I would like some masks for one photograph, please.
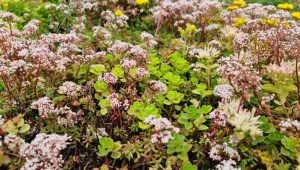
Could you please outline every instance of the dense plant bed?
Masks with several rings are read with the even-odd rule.
[[[0,4],[0,116],[0,169],[44,170],[69,169],[98,169],[102,170],[115,169],[164,169],[168,170],[175,169],[190,170],[203,169],[232,170],[237,169],[300,170],[299,136],[300,126],[300,82],[299,78],[300,42],[300,13],[297,4],[277,2],[272,2],[275,6],[256,3],[248,3],[242,0],[227,1],[207,0],[85,0],[54,0],[50,1],[2,0]]]

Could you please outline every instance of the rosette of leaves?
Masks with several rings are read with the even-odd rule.
[[[190,105],[185,111],[181,112],[179,116],[178,117],[178,122],[184,125],[185,129],[189,130],[193,128],[194,126],[199,130],[205,130],[209,128],[207,126],[202,123],[206,122],[206,120],[205,115],[212,111],[212,106],[208,105],[203,105],[201,108],[197,109],[194,105]]]
[[[166,84],[167,84],[169,89],[175,90],[181,87],[179,86],[184,83],[184,80],[178,75],[171,73],[173,72],[168,72],[163,76],[163,80],[164,79]]]
[[[105,70],[105,66],[100,64],[96,64],[98,65],[92,65],[89,71],[91,72],[89,73],[95,74],[93,75],[100,76]]]
[[[22,114],[19,114],[19,115],[11,120],[9,120],[1,127],[3,131],[8,133],[11,134],[25,133],[29,131],[30,127],[30,125],[25,123],[25,121]]]
[[[169,142],[167,146],[167,154],[171,155],[172,154],[177,154],[177,157],[183,161],[183,168],[185,164],[187,167],[196,168],[193,166],[188,166],[186,165],[191,165],[189,161],[188,152],[191,150],[192,146],[192,145],[184,141],[186,140],[185,136],[176,133],[172,135],[174,136],[173,137]]]
[[[115,159],[116,159],[120,158],[121,154],[120,150],[122,146],[123,145],[119,142],[121,141],[114,142],[112,138],[106,137],[101,137],[99,140],[98,151],[99,149],[99,156],[103,157],[104,156],[108,156],[106,155],[111,154],[110,156]]]
[[[173,90],[169,91],[168,91],[166,95],[166,98],[168,99],[164,100],[164,104],[169,105],[175,104],[179,104],[183,99],[184,98],[184,94],[176,91],[171,91]]]
[[[291,159],[295,159],[296,156],[298,152],[297,149],[299,146],[298,140],[294,137],[283,137],[285,138],[281,139],[281,142],[283,146],[280,151],[282,155],[289,157]]]
[[[288,98],[289,93],[297,91],[297,87],[293,84],[289,84],[285,85],[281,83],[275,83],[274,85],[272,84],[264,84],[262,87],[262,89],[269,92],[274,93],[276,94],[279,100],[274,100],[274,102],[278,105],[282,105],[286,102],[287,96]]]
[[[153,104],[149,104],[147,105],[142,103],[138,101],[136,101],[131,105],[129,111],[128,109],[128,114],[136,117],[140,120],[139,123],[139,127],[143,129],[146,129],[150,127],[149,125],[143,123],[142,121],[146,118],[151,115],[155,116],[157,118],[161,117],[159,109]]]
[[[170,61],[173,67],[174,69],[175,67],[176,72],[181,75],[187,73],[189,70],[190,72],[190,65],[188,61],[184,58],[183,59],[182,55],[177,51],[173,53],[169,56],[169,61]]]
[[[192,90],[192,93],[196,94],[201,96],[201,100],[202,99],[212,94],[212,91],[211,90],[207,90],[207,86],[204,84],[198,84],[197,86],[196,84],[196,89]]]

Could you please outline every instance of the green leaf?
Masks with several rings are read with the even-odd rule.
[[[190,164],[192,163],[184,163],[181,168],[181,170],[198,170],[197,166],[195,165]]]
[[[114,143],[113,146],[113,152],[116,152],[120,150],[122,146],[122,143],[121,145],[120,141],[118,141]]]
[[[211,112],[213,108],[212,107],[211,105],[204,105],[202,106],[201,106],[200,110],[199,108],[200,113],[205,114],[207,114]]]
[[[173,137],[174,138],[170,140],[167,146],[168,147],[167,150],[167,154],[172,154],[176,152],[182,152],[184,149],[184,144],[185,136],[177,134],[174,134]]]
[[[21,127],[19,130],[19,133],[24,133],[30,130],[30,125],[29,124],[25,124],[22,126]]]
[[[99,104],[102,108],[109,107],[111,106],[111,102],[107,99],[101,99],[99,103]]]
[[[142,122],[138,122],[139,127],[144,130],[145,129],[149,129],[151,126]]]
[[[113,150],[113,146],[114,142],[111,138],[107,137],[101,137],[99,140],[99,146],[98,144],[99,154],[100,156],[104,156],[109,155],[107,154]]]
[[[107,114],[108,113],[108,109],[106,108],[102,108],[100,111],[101,115],[103,115],[103,116]]]
[[[106,164],[102,164],[100,168],[100,170],[109,170],[109,166]]]
[[[90,72],[96,75],[97,76],[101,75],[102,73],[105,69],[104,65],[98,64],[96,65],[92,65],[91,70],[90,68]]]
[[[166,95],[166,96],[169,100],[171,103],[175,104],[179,104],[182,99],[184,98],[184,94],[180,93],[176,91],[168,91]]]
[[[117,64],[119,65],[115,65],[111,72],[111,73],[119,78],[124,78],[125,76],[124,75],[124,71],[121,66],[122,65]]]
[[[100,93],[101,93],[107,90],[107,84],[103,81],[97,81],[94,85],[95,90]]]
[[[117,159],[121,157],[121,152],[113,152],[111,155],[112,158]]]

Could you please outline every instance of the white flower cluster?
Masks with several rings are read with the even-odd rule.
[[[241,168],[236,167],[237,164],[235,160],[230,159],[228,160],[224,160],[219,163],[215,168],[217,170],[241,170]]]
[[[39,29],[38,25],[41,23],[39,20],[32,20],[24,26],[23,34],[28,35],[28,36],[33,35],[38,33]]]
[[[124,59],[121,59],[120,63],[122,67],[128,69],[128,70],[136,66],[136,61],[132,59],[122,58]]]
[[[216,109],[210,113],[210,118],[213,119],[214,119],[214,123],[218,125],[219,126],[226,127],[226,125],[230,118],[230,115],[227,113]]]
[[[280,129],[282,131],[287,131],[287,129],[292,128],[294,128],[298,131],[300,131],[300,122],[297,120],[292,120],[289,118],[286,120],[284,120],[279,123]]]
[[[156,132],[155,134],[152,134],[151,138],[151,142],[154,143],[160,142],[165,144],[167,143],[173,138],[171,134],[172,132],[179,133],[180,131],[180,129],[174,126],[170,123],[168,119],[164,118],[156,118],[155,116],[151,115],[144,120],[145,125],[146,124],[153,125]]]
[[[112,12],[114,11],[108,10],[101,12],[101,16],[105,22],[104,26],[107,28],[111,28],[116,29],[125,27],[127,25],[127,21],[129,18],[127,15],[123,14],[119,16],[117,16]]]
[[[152,34],[146,32],[142,32],[140,36],[141,36],[141,38],[144,42],[147,47],[150,48],[158,44],[157,42]]]
[[[150,89],[151,93],[158,94],[165,94],[167,90],[167,86],[165,84],[158,80],[151,80],[149,84],[150,84]]]
[[[150,75],[149,71],[147,69],[140,67],[142,68],[138,68],[134,73],[134,77],[138,79],[139,80],[143,79],[145,77],[149,77]]]
[[[238,152],[234,149],[230,147],[229,147],[227,143],[222,143],[224,144],[217,144],[213,146],[209,152],[209,154],[210,158],[216,161],[220,161],[228,159],[234,159],[239,161],[240,160],[240,156]]]
[[[106,131],[105,128],[97,128],[96,136],[100,139],[102,137],[108,137],[109,136]]]
[[[65,106],[60,108],[56,108],[51,100],[47,97],[45,97],[38,99],[39,100],[33,102],[31,106],[32,109],[37,109],[41,118],[45,119],[49,117],[51,115],[56,115],[58,116],[57,119],[58,124],[63,125],[72,126],[77,123],[84,114],[85,113],[81,110],[76,111],[78,112],[74,112],[67,106]]]
[[[251,89],[256,91],[260,90],[262,86],[260,82],[262,79],[257,71],[255,71],[251,65],[244,65],[237,59],[231,57],[227,57],[219,60],[220,64],[219,68],[218,66],[218,71],[219,75],[225,78],[229,79],[234,86],[235,88],[243,90],[243,92],[247,92],[245,91],[250,88]]]
[[[240,108],[239,112],[236,111],[229,121],[231,125],[235,127],[236,129],[241,131],[245,133],[249,133],[251,137],[256,138],[254,137],[260,136],[264,133],[263,132],[259,127],[259,126],[261,123],[259,120],[258,122],[259,116],[254,116],[255,110],[254,108],[251,112],[245,109]]]
[[[63,162],[62,156],[60,153],[62,150],[66,148],[69,143],[68,142],[71,138],[66,135],[60,136],[62,135],[52,134],[48,135],[43,133],[39,133],[31,143],[25,143],[20,146],[20,150],[19,152],[20,156],[24,157],[26,162],[25,161],[25,165],[20,170],[39,169],[52,170],[57,169],[61,169],[64,161]]]
[[[196,23],[198,18],[204,17],[208,17],[213,16],[214,13],[222,7],[222,3],[217,0],[164,0],[162,1],[161,1],[160,5],[155,7],[152,9],[154,18],[155,18],[157,23],[161,22],[162,17],[164,18],[168,18],[168,22],[177,26],[183,25],[186,23]]]
[[[31,107],[33,109],[37,109],[39,113],[39,115],[43,118],[47,118],[49,114],[55,113],[55,109],[54,105],[51,100],[47,97],[42,97],[44,98],[41,98],[36,101],[32,102]]]
[[[67,106],[60,108],[56,111],[58,116],[57,118],[57,122],[59,125],[70,126],[74,126],[77,122],[78,124],[78,122],[84,114],[85,113],[81,110],[79,110],[76,112],[73,111]]]
[[[23,139],[18,136],[10,134],[9,134],[5,136],[4,140],[4,144],[6,144],[9,149],[13,151],[18,151],[21,146],[25,144],[25,141]]]
[[[246,49],[249,41],[249,34],[245,33],[238,33],[235,37],[233,41],[233,44],[235,48],[239,51],[242,49]]]
[[[200,49],[192,47],[189,52],[189,56],[190,55],[193,57],[195,57],[199,59],[210,58],[218,57],[220,53],[221,52],[217,49],[213,47],[205,47]]]
[[[9,12],[8,12],[4,11],[6,12],[1,12],[0,14],[0,18],[1,18],[9,22],[11,22],[15,19],[15,15],[13,13]]]
[[[67,95],[69,97],[73,97],[77,96],[81,88],[81,86],[76,84],[76,83],[69,81],[65,82],[58,88],[58,93]]]
[[[112,108],[116,108],[115,109],[119,108],[122,104],[122,102],[120,102],[118,98],[120,96],[116,93],[111,93],[107,98],[111,103]]]
[[[118,79],[116,76],[109,72],[108,73],[104,73],[103,77],[101,76],[98,77],[99,82],[100,81],[103,80],[104,81],[108,84],[112,84],[113,85],[117,83]]]
[[[221,98],[223,102],[228,101],[230,100],[234,93],[234,88],[231,86],[227,84],[223,84],[225,85],[219,85],[215,86],[214,90],[213,91],[214,95],[221,97]]]

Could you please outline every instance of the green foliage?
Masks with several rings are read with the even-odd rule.
[[[181,74],[185,74],[186,73],[190,70],[190,66],[187,60],[181,56],[181,55],[178,51],[176,52],[175,52],[169,56],[169,59],[173,67],[174,68],[175,68],[177,73]]]
[[[195,125],[198,129],[199,130],[205,130],[209,128],[205,125],[202,124],[206,121],[206,119],[203,115],[209,113],[212,109],[213,108],[209,105],[204,105],[200,108],[198,110],[195,106],[191,105],[184,111],[186,112],[181,112],[181,113],[178,117],[178,122],[184,125],[184,127],[188,130],[193,129],[191,128]]]
[[[299,145],[298,140],[294,137],[283,137],[285,138],[281,139],[281,144],[282,142],[283,147],[281,147],[281,151],[279,152],[285,156],[289,157],[290,159],[294,159],[297,153],[297,148]]]
[[[20,134],[28,132],[30,129],[30,125],[25,123],[25,121],[23,117],[23,115],[19,114],[19,115],[11,120],[8,120],[2,127],[3,131],[8,133],[10,134],[14,134],[13,135],[20,133]]]
[[[175,104],[179,104],[184,97],[184,94],[176,91],[168,91],[166,95],[166,98],[169,100],[164,100],[164,104],[169,105]]]
[[[278,83],[274,85],[272,84],[264,84],[262,88],[267,91],[274,93],[278,96],[279,100],[280,101],[276,100],[275,99],[275,103],[279,105],[283,105],[286,101],[287,97],[288,97],[289,93],[294,92],[298,89],[297,88],[295,85],[291,84],[286,85],[279,83]]]
[[[196,89],[192,90],[192,93],[196,94],[201,96],[202,99],[206,97],[211,95],[212,93],[212,91],[211,90],[207,90],[207,86],[204,84],[198,84],[197,86],[196,84]]]
[[[167,146],[168,147],[167,149],[167,153],[170,154],[183,152],[186,144],[185,141],[185,136],[177,134],[174,134],[173,137],[174,138],[170,140]]]
[[[117,159],[120,158],[121,154],[120,150],[122,146],[120,142],[119,141],[115,142],[111,138],[107,137],[102,137],[99,139],[99,143],[98,147],[99,151],[99,156],[104,157],[102,156],[107,156],[110,152],[113,159]]]

